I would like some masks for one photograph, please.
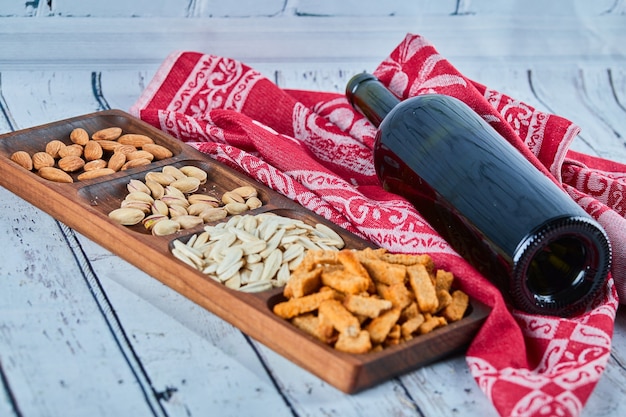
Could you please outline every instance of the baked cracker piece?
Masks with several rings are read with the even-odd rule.
[[[468,295],[463,292],[459,290],[455,290],[451,295],[452,300],[448,306],[442,310],[441,315],[446,318],[447,322],[453,322],[462,319],[469,304],[469,299]]]
[[[398,307],[402,309],[406,307],[412,303],[415,299],[414,294],[408,289],[404,283],[388,286],[384,284],[377,284],[376,287],[378,293],[385,299],[391,301],[394,307]]]
[[[440,316],[434,316],[427,314],[429,315],[425,315],[425,322],[418,328],[418,333],[423,335],[429,333],[439,327],[444,326],[448,323],[445,318]]]
[[[409,282],[414,293],[420,311],[424,313],[431,313],[437,310],[439,303],[435,289],[429,273],[425,266],[420,264],[416,264],[407,268],[407,273],[409,278]]]
[[[402,323],[401,328],[403,338],[406,340],[410,339],[413,335],[425,321],[424,315],[418,313],[416,316],[409,319]]]
[[[346,333],[350,336],[357,336],[361,329],[358,319],[345,308],[340,301],[333,299],[323,301],[319,306],[318,315],[321,320],[328,321],[340,333]]]
[[[366,296],[351,294],[347,294],[344,299],[343,303],[347,310],[358,316],[365,316],[371,318],[379,317],[380,313],[393,307],[391,301],[372,296]]]
[[[328,272],[322,272],[321,277],[321,281],[323,285],[333,288],[338,291],[348,294],[357,294],[365,292],[370,288],[371,281],[369,277],[356,275],[349,272],[344,269],[339,269]]]
[[[273,309],[273,312],[280,317],[286,319],[290,319],[301,314],[308,313],[318,309],[320,305],[323,301],[333,299],[337,297],[336,291],[328,291],[319,292],[298,298],[293,298],[275,305]]]
[[[291,275],[282,293],[288,298],[299,298],[319,290],[321,286],[321,276],[323,268],[318,266],[311,270],[307,271],[302,271],[294,270]]]
[[[340,333],[336,342],[334,348],[340,351],[349,353],[360,354],[369,352],[372,348],[370,337],[366,330],[360,330],[356,336],[351,336],[345,333]]]
[[[323,342],[329,344],[333,343],[336,339],[336,337],[333,337],[332,326],[330,333],[326,331],[321,325],[320,327],[320,321],[318,317],[311,313],[307,313],[302,315],[297,316],[291,319],[291,323],[298,328],[318,339]]]
[[[404,283],[406,278],[406,266],[398,264],[394,264],[374,259],[364,259],[361,261],[370,276],[375,282],[380,282],[388,285],[392,285],[398,283]]]
[[[371,341],[375,345],[383,343],[387,337],[387,336],[400,317],[401,308],[395,307],[383,313],[378,317],[372,320],[365,328],[369,333]]]

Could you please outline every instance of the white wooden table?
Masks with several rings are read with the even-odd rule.
[[[329,416],[496,416],[495,410],[476,386],[461,354],[355,395],[345,395],[294,365],[109,252],[0,187],[0,416]],[[42,5],[0,19],[0,133],[109,108],[129,109],[166,55],[174,49],[190,49],[235,57],[257,68],[283,87],[341,91],[352,73],[373,69],[409,31],[424,35],[467,76],[536,106],[570,118],[584,128],[573,148],[626,163],[626,25],[623,2],[596,2],[596,9],[577,0],[577,12],[527,18],[513,13],[515,3],[507,10],[488,9],[483,2],[457,2],[454,16],[442,6],[402,18],[370,16],[303,17],[302,7],[317,11],[315,3],[287,1],[280,15],[242,18],[207,18],[201,2],[194,2],[196,16],[122,18],[118,16],[42,17]],[[583,416],[618,416],[626,391],[626,308],[619,309],[609,366],[584,410]],[[67,1],[79,9],[86,3]],[[172,7],[172,2],[162,1],[163,8]]]

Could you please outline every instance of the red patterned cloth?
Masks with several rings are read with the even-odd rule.
[[[567,149],[580,129],[569,121],[557,116],[539,112],[530,106],[464,77],[423,38],[416,35],[408,35],[373,72],[396,94],[404,98],[425,93],[448,94],[464,101],[491,124],[538,168],[564,187],[574,199],[605,227],[612,241],[614,256],[612,276],[591,310],[577,317],[565,319],[527,314],[508,308],[498,291],[455,252],[424,220],[406,200],[382,190],[371,162],[375,128],[355,112],[341,94],[280,89],[257,71],[235,60],[192,52],[177,53],[169,56],[130,112],[217,160],[235,168],[348,230],[394,252],[431,254],[437,267],[452,270],[466,292],[494,308],[467,352],[467,363],[478,384],[502,416],[575,416],[579,414],[605,368],[609,355],[618,295],[626,300],[626,202],[626,166],[573,152]]]

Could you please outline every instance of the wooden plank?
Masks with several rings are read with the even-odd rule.
[[[68,410],[84,415],[104,416],[129,412],[136,414],[153,414],[150,403],[145,400],[142,389],[110,332],[109,324],[105,321],[81,270],[54,220],[4,189],[0,189],[1,212],[0,231],[4,242],[0,257],[1,272],[3,283],[0,299],[2,314],[0,318],[0,346],[3,374],[8,382],[8,391],[14,398],[22,415],[67,415]],[[97,374],[98,378],[85,378],[85,369],[90,369],[88,376]]]
[[[620,133],[613,126],[622,125],[618,119],[607,120],[608,115],[602,114],[602,109],[606,108],[609,104],[596,108],[589,98],[581,80],[581,71],[575,68],[555,70],[537,68],[532,71],[531,78],[533,89],[537,96],[550,111],[565,117],[579,125],[582,129],[580,134],[572,144],[572,149],[584,151],[592,150],[593,154],[618,161],[626,162],[626,149]],[[596,89],[608,91],[608,78],[590,88],[589,91]],[[608,103],[614,99],[608,93],[605,99]]]
[[[486,60],[500,63],[525,62],[529,63],[550,62],[572,63],[582,58],[591,66],[595,62],[624,62],[624,54],[620,52],[623,23],[619,16],[603,15],[586,19],[583,28],[578,18],[565,16],[544,16],[530,20],[522,16],[503,16],[496,19],[491,16],[448,16],[434,15],[418,17],[385,17],[217,18],[213,19],[157,18],[128,19],[98,18],[54,18],[39,19],[19,18],[4,19],[0,28],[0,45],[3,51],[0,63],[3,69],[66,67],[78,69],[111,68],[121,69],[154,68],[173,50],[193,50],[236,58],[250,64],[275,62],[332,63],[349,64],[378,61],[392,50],[408,32],[421,33],[436,45],[443,55],[458,62],[482,62]]]
[[[150,377],[152,384],[158,392],[163,393],[162,404],[168,416],[208,415],[219,407],[221,416],[239,416],[247,414],[251,410],[258,410],[260,416],[287,416],[291,413],[250,344],[250,340],[234,327],[159,282],[81,235],[76,234],[78,238],[128,334],[134,349]]]

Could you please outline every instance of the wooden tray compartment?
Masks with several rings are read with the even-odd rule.
[[[489,312],[488,308],[474,300],[465,318],[426,335],[376,353],[356,355],[339,352],[313,338],[272,313],[272,306],[283,300],[282,290],[278,288],[266,292],[249,294],[229,289],[175,258],[169,251],[174,239],[183,240],[202,230],[203,226],[162,237],[151,236],[141,225],[130,227],[115,224],[108,217],[108,213],[119,206],[126,193],[126,185],[131,178],[142,179],[148,171],[159,170],[165,165],[195,165],[208,171],[208,182],[199,192],[219,195],[240,185],[252,185],[258,190],[263,206],[249,214],[270,211],[282,215],[301,219],[311,224],[321,222],[333,228],[345,239],[347,247],[358,249],[373,245],[334,225],[283,196],[167,135],[161,131],[119,110],[111,110],[81,116],[7,134],[0,136],[0,184],[11,191],[147,273],[290,360],[346,393],[354,393],[434,361],[464,348],[470,342]],[[76,127],[85,128],[89,133],[110,126],[122,127],[125,133],[138,133],[147,135],[173,152],[173,157],[141,167],[90,180],[65,184],[52,182],[24,169],[9,159],[13,151],[24,150],[32,154],[44,150],[47,142],[57,139],[69,144],[69,133]]]

